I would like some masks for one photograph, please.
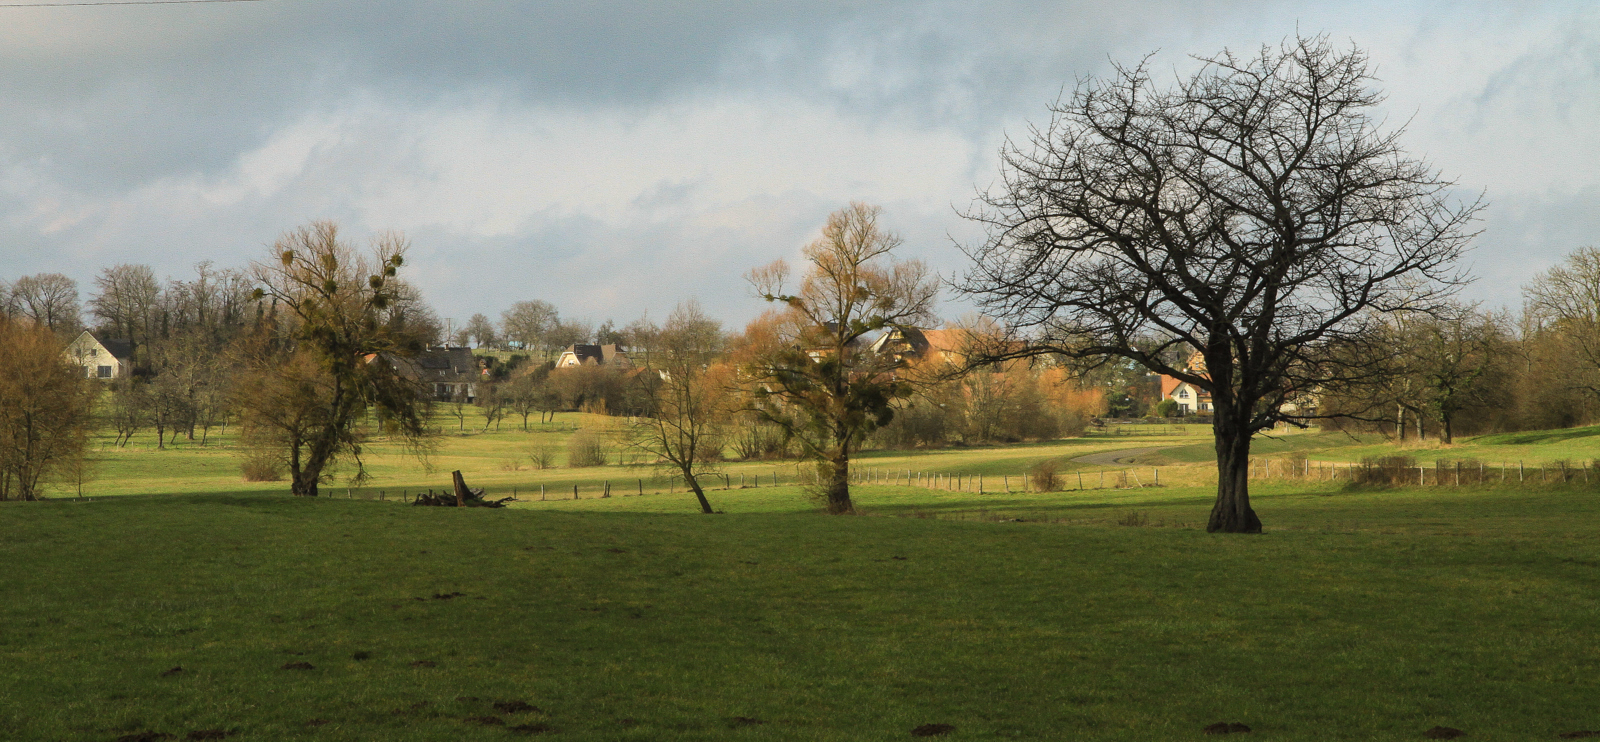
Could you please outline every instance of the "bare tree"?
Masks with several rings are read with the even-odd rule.
[[[682,477],[687,487],[694,493],[704,514],[714,513],[698,479],[719,461],[724,443],[724,426],[733,411],[731,372],[726,366],[711,365],[725,346],[720,323],[706,315],[695,300],[679,304],[655,337],[656,350],[640,379],[648,383],[649,414],[633,418],[629,431],[632,446]]]
[[[518,344],[525,350],[538,350],[547,354],[551,348],[551,344],[546,337],[559,325],[559,314],[555,307],[547,302],[536,300],[518,302],[501,314],[501,336],[505,341]]]
[[[834,514],[854,512],[849,490],[849,459],[868,435],[893,417],[893,401],[910,395],[909,385],[891,375],[894,359],[870,352],[862,337],[884,328],[930,322],[938,286],[920,261],[893,261],[891,254],[902,240],[879,227],[880,208],[854,202],[829,216],[821,237],[803,249],[810,268],[793,295],[786,292],[789,268],[782,260],[751,272],[748,277],[760,297],[786,307],[775,326],[775,342],[752,358],[746,367],[755,383],[756,408],[762,418],[782,427],[818,465],[827,509]]]
[[[80,312],[78,292],[76,282],[64,275],[56,273],[46,273],[19,278],[12,286],[10,295],[19,315],[60,335],[75,334],[80,330]]]
[[[356,482],[367,474],[361,458],[365,436],[360,424],[369,411],[376,411],[387,432],[405,442],[419,457],[428,453],[431,440],[425,425],[428,407],[415,383],[406,380],[385,354],[403,355],[413,350],[382,321],[382,314],[393,296],[393,281],[408,243],[398,234],[383,234],[373,239],[369,257],[361,255],[339,236],[336,224],[316,222],[283,235],[271,249],[271,260],[251,265],[260,296],[269,296],[292,314],[240,347],[244,369],[235,394],[247,438],[258,450],[274,450],[292,474],[291,492],[298,496],[316,496],[327,471],[338,461],[354,461]]]
[[[1600,399],[1600,249],[1588,245],[1574,250],[1561,263],[1536,276],[1524,289],[1527,302],[1526,313],[1541,329],[1560,333],[1581,365],[1569,374],[1570,384],[1590,395]]]
[[[501,383],[485,381],[479,383],[476,404],[479,412],[483,417],[485,422],[482,431],[486,433],[492,424],[498,433],[500,424],[508,412],[509,402]]]
[[[1292,39],[1246,60],[1225,51],[1167,90],[1153,85],[1145,65],[1118,69],[1109,79],[1088,81],[1053,107],[1050,125],[1032,132],[1031,147],[1008,146],[1003,153],[1003,184],[985,194],[975,218],[990,226],[989,238],[967,250],[976,263],[962,285],[986,311],[1031,335],[1031,352],[1055,352],[1079,358],[1122,357],[1212,392],[1219,482],[1208,531],[1255,533],[1262,529],[1247,495],[1251,435],[1284,420],[1304,423],[1309,407],[1285,408],[1287,402],[1369,373],[1344,363],[1329,348],[1362,340],[1374,319],[1392,311],[1430,311],[1464,280],[1453,268],[1473,235],[1469,226],[1482,203],[1451,201],[1451,183],[1401,149],[1400,131],[1382,132],[1369,113],[1380,102],[1366,56],[1357,49],[1339,50],[1320,37]],[[1168,361],[1174,346],[1200,353],[1206,370],[1198,372]],[[1401,290],[1406,280],[1428,287],[1419,293]]]
[[[1482,402],[1486,390],[1484,382],[1494,363],[1502,334],[1493,317],[1477,312],[1475,307],[1452,307],[1425,323],[1423,342],[1410,351],[1418,361],[1417,368],[1426,392],[1424,405],[1440,424],[1439,441],[1445,444],[1452,443],[1457,419],[1461,413]]]
[[[465,338],[477,347],[482,348],[488,348],[497,346],[499,342],[499,337],[493,324],[485,314],[475,313],[468,321],[462,332]]]
[[[97,292],[89,301],[91,312],[100,322],[102,328],[111,332],[114,336],[129,339],[134,345],[136,357],[142,360],[146,358],[142,348],[156,334],[160,313],[161,287],[152,270],[146,265],[120,264],[102,270],[95,281]]]
[[[64,360],[59,338],[42,325],[27,326],[7,318],[0,319],[0,378],[0,499],[36,500],[45,484],[57,477],[68,478],[85,452],[87,433],[92,423],[91,409],[93,390],[78,368]]]

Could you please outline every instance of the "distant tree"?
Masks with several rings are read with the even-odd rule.
[[[20,316],[63,336],[77,333],[81,329],[79,299],[76,282],[64,275],[56,273],[46,273],[19,278],[11,287],[11,300]]]
[[[628,347],[630,353],[637,356],[636,361],[643,366],[648,366],[650,362],[650,355],[654,350],[661,328],[654,324],[646,315],[628,324],[621,332],[622,338],[621,342]]]
[[[1481,204],[1452,202],[1452,184],[1399,146],[1400,131],[1383,133],[1370,114],[1381,100],[1363,52],[1336,49],[1324,38],[1297,38],[1246,60],[1225,51],[1167,90],[1154,85],[1146,66],[1118,67],[1110,79],[1087,82],[1052,108],[1053,121],[1033,134],[1031,147],[1005,149],[1001,185],[984,196],[976,218],[990,227],[988,239],[968,251],[976,264],[962,285],[986,313],[1004,320],[1032,343],[1026,351],[1084,358],[1122,357],[1211,392],[1219,478],[1208,531],[1256,533],[1262,526],[1248,498],[1251,436],[1284,421],[1305,424],[1307,406],[1287,407],[1292,398],[1366,380],[1375,369],[1343,363],[1360,355],[1333,352],[1342,346],[1365,342],[1377,318],[1393,312],[1427,312],[1437,307],[1462,282],[1454,267],[1473,235],[1469,228]],[[1172,362],[1176,348],[1201,354],[1204,374]]]
[[[374,238],[368,255],[363,256],[341,238],[335,223],[316,222],[284,234],[271,249],[271,259],[250,266],[261,295],[272,298],[290,314],[240,346],[242,372],[235,396],[247,439],[259,450],[276,451],[291,474],[291,492],[298,496],[314,496],[334,462],[353,462],[357,483],[367,477],[362,457],[365,434],[361,424],[368,412],[376,412],[385,432],[407,444],[414,454],[425,457],[431,442],[425,423],[428,407],[415,383],[406,380],[384,354],[408,355],[421,350],[414,337],[399,336],[383,320],[383,313],[394,296],[393,282],[408,244],[399,234],[387,233]]]
[[[500,422],[504,419],[509,410],[509,399],[501,383],[484,382],[479,384],[479,388],[476,403],[479,413],[484,417],[484,424],[483,431],[487,432],[492,424],[498,432]]]
[[[714,513],[697,478],[719,462],[726,435],[725,426],[734,410],[732,371],[725,366],[712,365],[726,344],[720,323],[707,316],[696,302],[692,300],[678,305],[656,337],[657,350],[640,378],[650,381],[648,388],[649,409],[646,415],[634,417],[629,428],[630,444],[660,465],[673,470],[694,494],[704,514]]]
[[[545,335],[545,341],[548,345],[547,352],[555,352],[573,345],[589,343],[595,337],[595,330],[592,324],[583,320],[560,321]]]
[[[477,312],[469,319],[467,325],[462,329],[463,336],[478,348],[489,348],[499,346],[499,336],[493,324],[486,315]]]
[[[594,331],[594,342],[601,345],[612,344],[616,344],[625,345],[627,340],[625,333],[616,329],[612,320],[608,318]]]
[[[396,344],[429,347],[442,345],[445,341],[444,323],[423,298],[420,289],[402,280],[396,279],[387,287],[394,294],[378,314]]]
[[[134,435],[147,424],[149,403],[145,398],[148,394],[148,385],[144,380],[131,377],[124,377],[111,381],[108,402],[105,408],[105,418],[116,434],[113,444],[119,447],[125,447]]]
[[[1478,312],[1473,307],[1451,306],[1424,322],[1423,343],[1410,349],[1415,369],[1426,392],[1422,404],[1440,424],[1439,442],[1449,444],[1453,442],[1456,421],[1463,412],[1484,401],[1485,382],[1500,347],[1501,333],[1492,318]]]
[[[470,403],[466,385],[455,385],[455,390],[446,403],[446,408],[450,414],[458,419],[458,432],[464,431],[464,423],[466,415],[466,409]]]
[[[555,329],[559,323],[559,314],[556,308],[547,302],[537,300],[517,302],[509,309],[501,313],[501,335],[505,341],[516,344],[526,350],[548,353],[551,347],[548,337]]]
[[[0,499],[37,500],[47,482],[70,474],[85,454],[87,435],[92,422],[93,389],[78,367],[63,359],[61,339],[44,325],[26,325],[6,317],[0,320],[0,400]]]
[[[132,341],[137,362],[143,362],[147,359],[143,347],[158,331],[161,312],[161,287],[149,265],[119,264],[103,270],[95,280],[96,292],[89,301],[91,313],[99,320],[100,327],[114,336]]]
[[[772,340],[745,362],[757,413],[764,419],[781,427],[818,466],[822,497],[829,513],[854,513],[849,488],[849,460],[873,429],[888,423],[894,416],[893,403],[910,395],[910,385],[890,375],[894,359],[871,352],[862,340],[868,334],[889,327],[930,323],[938,284],[920,261],[893,261],[890,255],[902,240],[879,227],[880,208],[854,202],[829,216],[821,237],[803,249],[810,268],[792,295],[786,285],[790,268],[781,260],[753,271],[747,276],[759,296],[784,307],[767,334]]]
[[[1576,249],[1559,264],[1537,275],[1524,289],[1527,300],[1527,313],[1538,329],[1561,335],[1579,364],[1568,372],[1568,384],[1600,400],[1600,249],[1588,246]]]

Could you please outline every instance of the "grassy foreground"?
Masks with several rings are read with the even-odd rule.
[[[1465,729],[1474,740],[1534,740],[1600,725],[1600,492],[1582,488],[1353,491],[1318,482],[1262,482],[1255,491],[1269,533],[1255,537],[1212,537],[1201,530],[1210,492],[1205,485],[1025,496],[868,485],[857,494],[869,517],[819,516],[792,487],[712,493],[724,516],[696,516],[683,494],[526,504],[509,510],[410,508],[391,502],[231,494],[0,503],[0,738],[14,740],[200,739],[275,740],[497,740],[544,734],[583,740],[854,740],[907,738],[922,724],[950,724],[948,739],[1198,740],[1214,721],[1247,723],[1261,740],[1415,740],[1435,724]]]

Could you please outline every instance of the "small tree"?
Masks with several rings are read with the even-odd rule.
[[[484,418],[483,432],[487,432],[492,424],[498,433],[500,423],[504,418],[509,410],[507,393],[502,384],[485,381],[478,384],[479,391],[476,400],[479,412]]]
[[[820,238],[803,248],[810,269],[792,295],[786,288],[790,268],[782,260],[751,272],[748,277],[760,297],[786,307],[775,323],[774,342],[759,350],[745,365],[753,383],[755,409],[762,418],[782,427],[818,465],[827,510],[832,513],[853,513],[849,489],[849,460],[868,435],[894,417],[893,402],[910,395],[910,385],[892,375],[894,360],[865,348],[864,336],[888,327],[930,323],[937,285],[920,261],[893,261],[890,255],[902,240],[879,227],[880,208],[854,203],[830,215]]]
[[[706,316],[696,301],[680,303],[656,335],[649,365],[641,378],[651,381],[646,387],[650,408],[645,415],[634,417],[630,427],[631,445],[682,477],[687,487],[693,492],[704,514],[714,513],[697,478],[715,467],[723,446],[723,428],[732,411],[731,380],[727,367],[711,365],[725,345],[720,323]]]
[[[1431,312],[1461,281],[1453,268],[1473,234],[1467,228],[1481,205],[1450,201],[1451,184],[1399,146],[1400,132],[1381,132],[1369,113],[1380,101],[1365,55],[1358,50],[1337,50],[1323,38],[1298,38],[1245,60],[1225,51],[1168,90],[1155,87],[1145,65],[1118,69],[1109,80],[1087,82],[1054,107],[1051,124],[1034,132],[1031,149],[1008,147],[1003,156],[1003,184],[984,196],[977,218],[991,227],[987,241],[968,250],[976,265],[963,284],[981,308],[1030,336],[1030,353],[1058,353],[1081,359],[1124,358],[1212,393],[1218,474],[1217,498],[1207,526],[1209,531],[1258,533],[1262,526],[1248,499],[1251,435],[1286,420],[1302,425],[1312,414],[1309,405],[1288,403],[1369,378],[1376,369],[1346,362],[1363,355],[1338,350],[1365,341],[1377,318],[1394,312]],[[1200,373],[1172,360],[1198,351],[1206,369]]]
[[[386,355],[409,355],[421,350],[414,339],[405,343],[382,319],[391,297],[391,281],[402,264],[407,242],[396,233],[377,236],[365,258],[340,238],[336,224],[317,222],[285,234],[271,247],[272,260],[251,264],[259,298],[269,298],[288,313],[240,346],[242,376],[235,393],[247,440],[281,452],[291,477],[291,492],[298,496],[316,496],[326,473],[338,461],[354,461],[353,482],[367,477],[361,456],[365,437],[361,424],[369,411],[375,412],[383,428],[424,458],[432,442],[425,425],[428,406],[416,384],[404,378]]]
[[[91,407],[94,393],[79,367],[66,362],[58,337],[44,325],[25,326],[14,320],[0,316],[0,396],[0,499],[38,500],[45,483],[71,473],[84,457],[88,430],[92,423]]]
[[[472,315],[462,332],[466,338],[480,348],[496,347],[499,343],[499,336],[493,324],[485,314],[478,313]]]

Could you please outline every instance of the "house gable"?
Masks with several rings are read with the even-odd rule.
[[[125,378],[130,375],[132,368],[132,342],[125,339],[104,338],[85,330],[67,346],[63,353],[71,363],[84,369],[83,373],[87,378],[108,379]]]

